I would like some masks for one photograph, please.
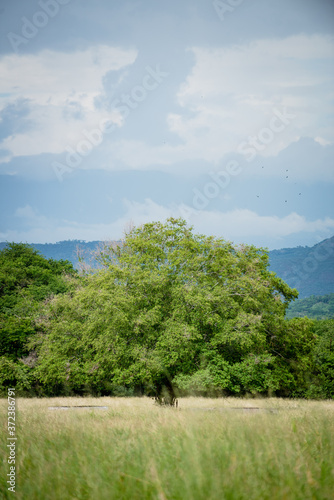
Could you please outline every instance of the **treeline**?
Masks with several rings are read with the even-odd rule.
[[[306,317],[287,319],[286,310],[299,293],[268,269],[268,253],[251,245],[235,246],[225,240],[194,234],[182,219],[170,219],[164,224],[158,222],[130,229],[121,245],[112,244],[100,254],[101,269],[77,273],[70,262],[46,259],[28,245],[11,243],[0,252],[0,392],[5,395],[8,387],[16,387],[18,394],[45,396],[70,395],[151,395],[171,401],[178,395],[274,395],[287,397],[334,398],[334,319],[316,321]]]
[[[306,298],[297,300],[291,303],[288,309],[286,314],[287,318],[308,316],[309,318],[318,319],[327,319],[334,318],[334,293],[321,296],[313,296]]]

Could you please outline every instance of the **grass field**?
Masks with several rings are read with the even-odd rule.
[[[7,400],[0,399],[1,423],[1,442],[0,493],[2,497],[26,500],[115,499],[200,500],[249,499],[294,500],[321,499],[334,499],[334,401],[312,401],[272,399],[219,399],[187,398],[179,400],[179,409],[156,407],[150,398],[78,398],[22,399],[16,401],[16,493],[8,491],[7,476],[9,472],[7,440]],[[95,405],[108,406],[108,410],[77,409],[63,410],[50,410],[49,406]],[[257,407],[259,410],[246,410],[242,407]]]

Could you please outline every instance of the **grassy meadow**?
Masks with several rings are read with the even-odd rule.
[[[187,398],[179,399],[179,409],[156,407],[150,398],[106,398],[91,398],[16,399],[17,468],[16,493],[8,492],[6,483],[9,466],[7,462],[7,400],[0,399],[1,425],[1,441],[0,492],[1,498],[15,498],[20,500],[149,499],[165,500],[174,499],[187,500],[262,499],[281,500],[332,499],[334,490],[334,401],[315,401],[271,399],[221,399]],[[95,405],[108,406],[107,410],[79,409],[75,410],[50,410],[49,406]],[[247,410],[242,407],[257,407],[261,410]]]

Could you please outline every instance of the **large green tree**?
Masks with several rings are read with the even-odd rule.
[[[130,230],[122,244],[110,248],[101,255],[103,269],[85,278],[85,282],[73,294],[56,297],[50,304],[43,334],[35,337],[32,347],[38,351],[37,373],[40,379],[51,392],[68,388],[77,391],[87,390],[102,393],[122,387],[139,389],[170,401],[174,400],[177,390],[190,390],[212,393],[222,391],[233,393],[282,391],[293,392],[307,367],[307,354],[311,348],[313,336],[306,321],[295,320],[288,327],[284,315],[290,301],[299,294],[268,269],[268,252],[249,245],[235,246],[222,239],[194,234],[183,219],[170,219],[165,223],[152,223]]]

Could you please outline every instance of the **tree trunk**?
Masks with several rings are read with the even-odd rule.
[[[169,380],[165,379],[164,382],[165,383],[157,384],[156,389],[156,394],[155,399],[154,397],[156,403],[163,406],[168,406],[177,407],[178,405],[178,401],[173,387]]]

